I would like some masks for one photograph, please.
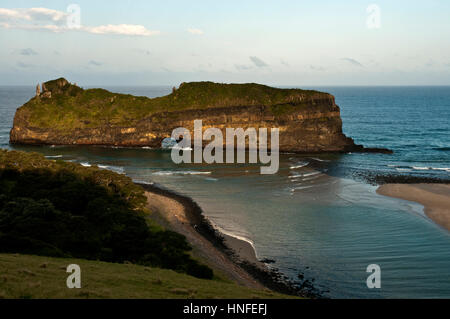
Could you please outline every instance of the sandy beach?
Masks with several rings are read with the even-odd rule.
[[[419,203],[425,207],[424,211],[427,216],[436,223],[449,231],[450,231],[450,184],[386,184],[381,186],[377,189],[377,193],[383,195],[402,199]]]
[[[184,235],[193,248],[193,253],[224,274],[230,279],[244,286],[262,289],[265,287],[256,280],[246,271],[240,267],[231,259],[229,255],[219,249],[197,231],[197,226],[194,216],[189,216],[191,212],[188,211],[188,206],[173,196],[169,196],[162,191],[156,189],[152,191],[151,187],[146,187],[147,206],[152,212],[152,218],[166,227]],[[247,242],[224,234],[222,234],[225,245],[233,251],[238,260],[250,262],[258,267],[265,268],[264,264],[258,261],[253,247]]]
[[[193,248],[193,255],[227,278],[243,286],[258,289],[266,289],[285,294],[309,298],[320,298],[321,294],[312,283],[307,280],[300,282],[291,281],[277,269],[273,268],[258,260],[255,250],[250,242],[221,232],[212,226],[210,222],[204,215],[202,210],[196,202],[189,197],[164,188],[159,185],[136,183],[144,188],[147,199],[147,208],[151,211],[150,218],[166,228],[175,231],[184,235]]]

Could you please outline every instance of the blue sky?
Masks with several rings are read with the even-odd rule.
[[[141,1],[137,0],[121,1],[13,1],[3,0],[0,4],[0,85],[33,84],[61,76],[83,85],[177,85],[182,81],[255,82],[277,85],[450,85],[450,1],[443,0],[413,1],[252,1],[248,0],[232,1]],[[80,9],[81,27],[73,30],[67,27],[69,4],[77,4]],[[370,28],[366,22],[379,12],[379,24]],[[378,11],[366,11],[371,4],[375,4]]]

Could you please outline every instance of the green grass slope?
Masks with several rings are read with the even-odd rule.
[[[294,297],[279,294],[266,290],[256,290],[243,287],[231,282],[218,278],[211,280],[198,279],[191,276],[164,269],[154,268],[131,264],[122,264],[66,258],[55,258],[29,255],[9,254],[0,254],[0,298],[154,298],[231,298],[235,299],[248,298],[292,298]],[[67,278],[70,274],[66,272],[66,267],[70,264],[78,264],[81,269],[81,288],[68,289],[66,285]]]

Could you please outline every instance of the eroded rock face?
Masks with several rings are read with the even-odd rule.
[[[240,105],[225,107],[211,107],[195,109],[157,111],[134,121],[132,125],[119,125],[106,122],[102,125],[73,127],[69,130],[55,129],[51,127],[41,127],[30,124],[33,110],[40,107],[40,103],[34,103],[32,108],[25,105],[17,110],[10,136],[11,143],[32,144],[77,145],[140,146],[160,147],[163,139],[171,136],[172,130],[178,127],[184,127],[190,130],[193,136],[194,120],[202,119],[204,130],[210,127],[222,129],[225,143],[225,128],[269,128],[280,128],[280,151],[301,152],[337,152],[362,151],[364,147],[356,145],[352,139],[345,136],[342,132],[342,122],[340,116],[340,110],[331,94],[319,93],[310,94],[304,97],[287,97],[290,101],[288,106],[284,105]],[[84,90],[65,81],[57,80],[45,83],[43,91],[52,93],[50,99],[60,96],[72,96]],[[111,96],[104,96],[108,103],[114,103],[116,95],[111,92]],[[81,123],[90,123],[85,118]],[[134,97],[130,97],[130,103],[134,102]],[[182,89],[181,87],[171,94]],[[84,103],[90,103],[87,99]]]

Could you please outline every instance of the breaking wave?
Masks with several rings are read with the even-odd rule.
[[[308,162],[301,162],[297,163],[297,165],[290,166],[290,169],[296,169],[304,167],[308,165],[310,163]]]
[[[123,167],[115,166],[102,165],[98,165],[99,168],[108,170],[121,174],[125,174],[124,169]]]
[[[153,175],[161,175],[159,176],[166,175],[208,175],[212,173],[213,172],[207,171],[157,171],[159,172],[154,172]]]
[[[394,168],[398,171],[404,171],[406,172],[414,170],[419,171],[427,171],[431,170],[440,171],[445,171],[450,172],[450,168],[446,167],[438,167],[418,166],[410,166],[394,165],[390,164],[386,166]]]

